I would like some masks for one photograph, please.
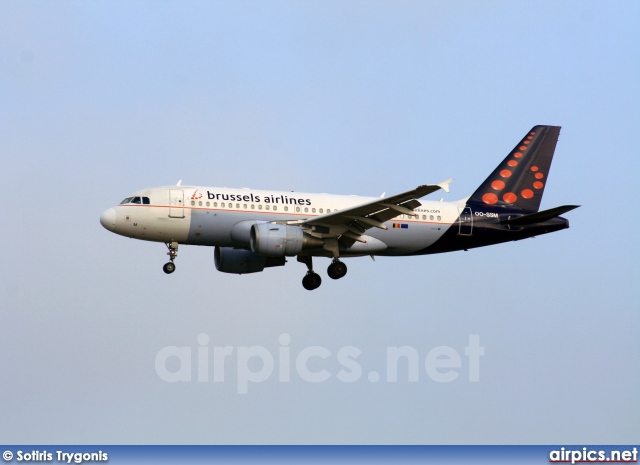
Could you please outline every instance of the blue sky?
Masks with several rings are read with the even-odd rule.
[[[640,430],[639,315],[637,217],[633,212],[639,174],[635,139],[640,122],[639,3],[631,1],[343,2],[65,2],[11,1],[0,4],[0,146],[5,202],[0,226],[4,240],[0,285],[0,383],[1,441],[16,443],[638,443]],[[109,234],[98,222],[100,213],[140,188],[176,183],[377,196],[455,177],[446,201],[469,196],[532,125],[559,124],[562,130],[542,208],[578,203],[569,230],[516,243],[437,256],[349,260],[349,276],[310,293],[299,285],[305,268],[297,262],[250,276],[223,275],[214,269],[212,248],[181,247],[175,274],[164,276],[165,247]],[[337,351],[348,346],[361,349],[362,380],[346,384],[335,378],[311,384],[292,374],[290,383],[279,383],[277,373],[239,396],[232,366],[224,383],[167,383],[158,378],[153,361],[164,346],[198,348],[197,336],[205,333],[213,346],[263,347],[277,356],[281,334],[289,334],[292,355],[312,346],[324,346],[333,355],[315,367],[338,373]],[[447,345],[463,355],[459,378],[449,383],[434,382],[421,367],[419,381],[370,382],[365,374],[384,370],[387,347],[410,346],[424,359],[431,349]],[[475,333],[484,347],[479,382],[468,382],[464,348]]]

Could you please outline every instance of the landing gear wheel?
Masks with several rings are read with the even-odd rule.
[[[339,279],[345,276],[347,272],[347,265],[340,261],[335,261],[328,266],[327,272],[330,278],[335,279]]]
[[[174,272],[176,267],[174,263],[172,262],[168,262],[163,266],[163,270],[166,274],[170,274]]]
[[[318,288],[321,284],[321,276],[314,272],[309,272],[302,280],[303,287],[307,290],[314,290]]]
[[[170,261],[163,266],[163,270],[166,274],[170,274],[174,272],[176,267],[173,262],[177,257],[177,253],[179,245],[178,242],[173,242],[165,244],[169,250],[167,254],[169,257]]]

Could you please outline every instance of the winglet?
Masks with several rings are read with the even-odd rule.
[[[454,179],[452,178],[439,184],[436,185],[441,188],[446,192],[449,193],[450,191],[449,185]]]

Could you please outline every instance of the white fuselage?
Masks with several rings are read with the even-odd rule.
[[[124,203],[107,210],[100,220],[106,228],[118,234],[138,239],[158,242],[227,247],[245,246],[232,238],[232,228],[242,221],[281,222],[299,221],[377,200],[372,197],[268,191],[262,190],[183,186],[168,186],[146,189],[135,193],[129,199],[145,199],[135,203]],[[402,255],[414,253],[430,246],[442,236],[458,219],[464,201],[453,203],[421,200],[422,205],[415,210],[416,216],[401,214],[384,224],[388,229],[370,228],[366,234],[386,244],[386,248],[369,253],[365,247],[355,247],[353,252],[346,251],[342,256],[372,255]]]

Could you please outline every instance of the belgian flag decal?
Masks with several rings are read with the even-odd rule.
[[[408,229],[409,225],[408,224],[394,223],[393,224],[393,228]]]

